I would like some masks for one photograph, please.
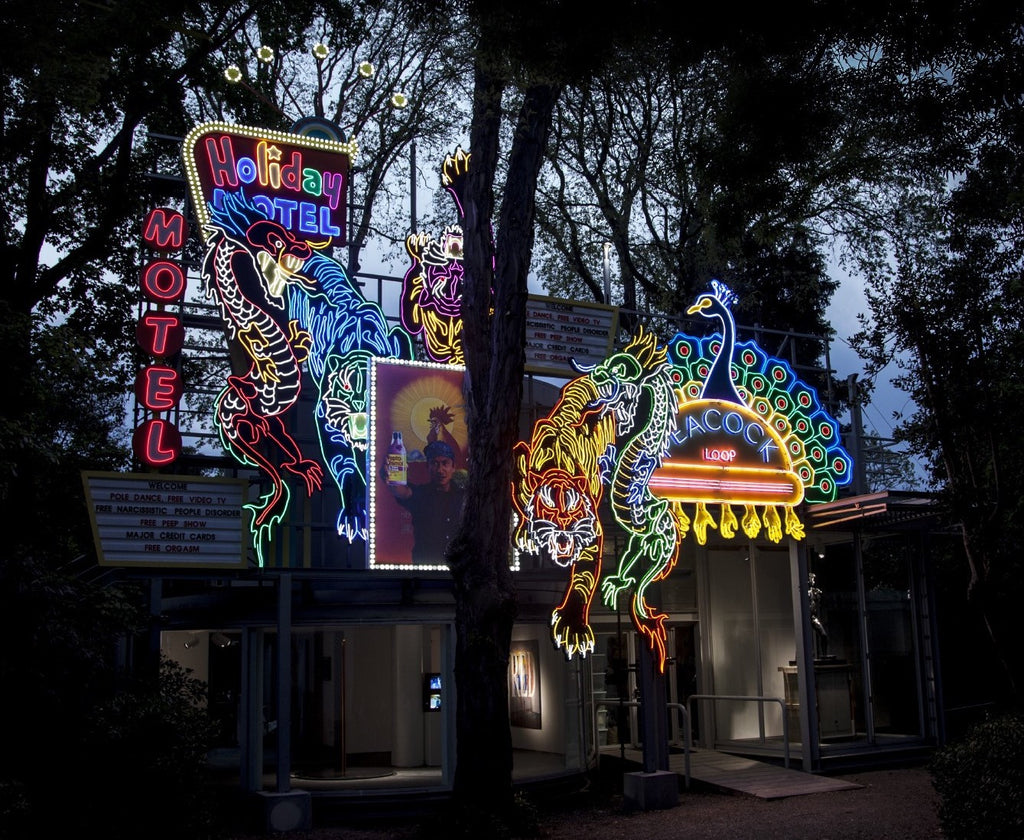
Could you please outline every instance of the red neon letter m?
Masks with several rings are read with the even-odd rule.
[[[178,211],[165,208],[155,208],[149,212],[145,220],[143,231],[143,238],[147,245],[158,251],[167,252],[181,249],[187,236],[187,223],[184,216]]]

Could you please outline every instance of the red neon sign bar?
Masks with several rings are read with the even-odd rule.
[[[181,455],[182,443],[180,432],[169,419],[157,416],[147,419],[138,426],[133,435],[133,450],[138,460],[152,468],[164,467],[174,462]],[[159,309],[149,309],[141,315],[136,328],[136,341],[148,355],[159,363],[180,352],[184,342],[184,326],[179,316]],[[139,402],[151,415],[171,411],[178,406],[182,392],[182,383],[179,371],[165,364],[154,364],[142,369],[136,377],[135,392]],[[146,299],[162,307],[183,300],[186,289],[186,277],[179,264],[168,258],[150,261],[142,270],[140,279],[141,291]],[[162,254],[181,249],[187,239],[188,226],[184,216],[178,211],[166,208],[155,208],[147,214],[142,231],[143,240],[152,249]]]

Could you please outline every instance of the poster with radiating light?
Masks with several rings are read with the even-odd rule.
[[[463,393],[464,367],[379,358],[370,362],[371,424],[368,472],[372,473],[370,492],[369,564],[371,568],[445,569],[444,548],[458,527],[465,497],[468,462],[468,437]]]

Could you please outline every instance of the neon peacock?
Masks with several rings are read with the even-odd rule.
[[[679,395],[679,428],[673,439],[676,449],[717,440],[731,431],[741,450],[701,446],[705,460],[718,456],[721,462],[699,465],[691,463],[677,470],[675,486],[670,491],[664,474],[654,481],[668,497],[694,504],[693,529],[698,542],[705,543],[708,528],[718,528],[723,538],[732,538],[739,526],[751,540],[763,530],[770,540],[778,542],[784,533],[800,540],[805,530],[795,510],[799,502],[817,503],[835,500],[839,487],[850,483],[853,463],[841,444],[838,423],[823,409],[815,390],[799,379],[786,361],[766,355],[754,342],[738,342],[731,307],[737,298],[726,285],[714,280],[711,293],[702,294],[687,311],[717,322],[720,332],[702,339],[679,333],[669,342],[668,351]],[[742,517],[738,524],[732,504],[742,504]],[[717,519],[708,508],[714,498],[719,508]],[[752,459],[743,464],[743,449],[749,450]]]

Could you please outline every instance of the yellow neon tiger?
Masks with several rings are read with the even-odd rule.
[[[600,576],[604,536],[597,510],[604,490],[601,480],[602,462],[614,445],[614,415],[596,408],[598,394],[588,376],[568,382],[550,414],[536,423],[530,442],[518,442],[513,453],[513,499],[517,514],[515,545],[521,550],[542,555],[560,566],[571,568],[570,578],[563,602],[551,613],[553,642],[570,658],[575,654],[583,656],[594,650],[595,640],[588,616]]]

